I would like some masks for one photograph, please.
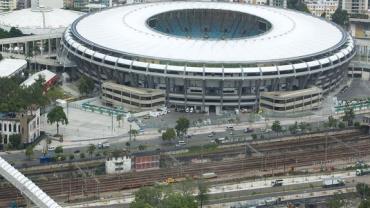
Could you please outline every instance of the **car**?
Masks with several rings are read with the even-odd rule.
[[[74,153],[76,154],[80,153],[80,150],[75,150]]]
[[[245,133],[249,133],[254,132],[254,129],[250,128],[247,128],[242,131]]]
[[[48,149],[48,151],[53,151],[57,148],[54,146],[49,146]]]
[[[211,133],[212,134],[208,134],[208,137],[213,137],[215,135]]]
[[[189,139],[193,136],[188,134],[184,136],[186,137],[185,138]]]
[[[234,127],[232,126],[227,126],[226,129],[229,130],[234,130]]]
[[[186,142],[181,140],[177,142],[179,143],[176,144],[176,147],[180,147],[186,145]]]
[[[230,133],[229,131],[229,135],[233,135],[233,134],[232,130]]]

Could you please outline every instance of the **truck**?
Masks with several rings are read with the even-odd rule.
[[[204,179],[208,179],[217,178],[217,176],[214,172],[210,172],[208,173],[204,173],[200,176]]]
[[[107,142],[102,142],[104,143],[99,142],[98,145],[98,149],[100,149],[109,148],[110,146],[111,145]]]
[[[336,187],[340,186],[344,186],[345,184],[344,180],[341,178],[327,178],[329,179],[324,179],[323,182],[322,187],[325,188]]]
[[[271,186],[274,187],[282,186],[283,184],[283,180],[281,179],[277,179],[273,181],[271,181]]]
[[[365,175],[370,174],[370,168],[365,168],[363,169],[356,169],[356,176],[361,176]]]

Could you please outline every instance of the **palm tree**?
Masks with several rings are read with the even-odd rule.
[[[90,144],[87,150],[88,154],[89,153],[91,159],[94,152],[96,149],[95,145],[91,144]]]

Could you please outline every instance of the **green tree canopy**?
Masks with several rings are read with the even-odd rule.
[[[172,140],[176,138],[176,132],[173,128],[169,128],[163,133],[162,134],[162,140],[164,141],[168,141]]]
[[[90,157],[91,158],[96,149],[95,145],[94,144],[90,144],[88,147],[87,152],[89,153]]]
[[[304,12],[309,13],[310,13],[310,12],[307,7],[307,6],[304,2],[303,0],[287,0],[287,8],[295,10]]]
[[[34,153],[34,147],[31,145],[27,147],[25,151],[25,153],[26,157],[30,160],[32,157]]]
[[[68,119],[65,113],[64,112],[63,108],[59,106],[58,106],[53,109],[47,114],[47,122],[51,124],[57,123],[57,134],[59,134],[59,123],[63,123],[61,124],[66,125],[68,124]]]
[[[41,78],[37,79],[35,83],[28,87],[20,86],[21,80],[16,77],[10,78],[0,78],[0,112],[18,112],[26,109],[32,105],[44,106],[48,103],[48,99],[45,94],[43,86],[44,80]]]
[[[64,151],[62,146],[59,146],[55,148],[54,152],[57,154],[62,154],[63,152]]]
[[[347,11],[346,10],[342,10],[342,9],[338,7],[334,13],[333,13],[332,17],[332,21],[337,24],[343,27],[347,27],[349,23],[349,16]]]
[[[176,125],[175,127],[177,134],[178,135],[182,135],[186,134],[188,129],[190,126],[190,121],[185,117],[181,117],[176,121]]]
[[[84,75],[79,79],[78,86],[79,92],[83,95],[87,95],[93,92],[94,88],[95,87],[94,82],[91,78]]]
[[[280,125],[280,121],[277,121],[277,120],[273,122],[271,129],[278,134],[278,133],[282,131],[282,126]]]
[[[14,27],[11,27],[9,31],[7,31],[3,29],[0,28],[0,39],[7,38],[17,37],[24,36],[24,34],[18,29]]]
[[[130,205],[131,208],[197,208],[198,206],[194,196],[190,194],[186,194],[175,192],[170,189],[165,191],[164,188],[159,186],[153,187],[144,187],[139,189],[135,194],[135,199]]]
[[[21,135],[19,134],[14,134],[9,136],[9,140],[12,146],[17,149],[21,149],[22,148],[22,144]]]
[[[349,126],[352,126],[353,125],[353,121],[355,117],[354,111],[352,107],[346,107],[345,111],[343,112],[345,113],[343,117],[342,116],[343,121],[347,122],[348,127]]]

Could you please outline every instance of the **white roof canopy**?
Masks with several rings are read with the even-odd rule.
[[[258,62],[277,61],[310,56],[333,48],[339,45],[346,35],[336,26],[322,19],[307,14],[279,8],[242,4],[212,2],[159,2],[161,3],[140,4],[113,8],[89,15],[79,21],[76,25],[76,32],[92,44],[126,54],[157,59],[181,61],[229,63]],[[247,38],[224,40],[214,40],[190,39],[172,36],[157,32],[149,27],[146,22],[149,18],[160,13],[174,10],[195,9],[217,9],[237,11],[254,15],[263,18],[272,24],[271,30],[261,35]]]

